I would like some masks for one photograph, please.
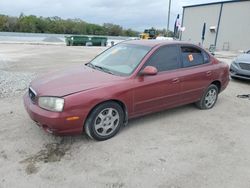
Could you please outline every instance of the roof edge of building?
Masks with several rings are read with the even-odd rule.
[[[214,2],[201,4],[191,5],[183,6],[183,8],[188,8],[200,6],[213,5],[220,4],[224,3],[222,4],[229,3],[234,3],[239,2],[250,1],[250,0],[230,0],[232,1],[228,1]]]

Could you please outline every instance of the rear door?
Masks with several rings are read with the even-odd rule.
[[[134,97],[134,114],[142,114],[155,111],[176,105],[179,101],[180,86],[180,82],[178,76],[178,71],[181,66],[180,62],[178,46],[176,45],[168,45],[159,48],[149,59],[145,64],[142,69],[147,66],[152,66],[156,67],[158,71],[157,75],[151,76],[140,76],[139,74],[135,80]]]
[[[180,45],[180,51],[182,63],[182,69],[180,77],[181,89],[181,97],[182,103],[191,103],[199,100],[201,97],[204,91],[212,81],[212,75],[213,73],[211,68],[212,64],[210,61],[209,56],[205,51],[199,48],[192,45]]]

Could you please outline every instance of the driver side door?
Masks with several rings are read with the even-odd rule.
[[[142,69],[147,66],[153,66],[157,68],[158,72],[155,76],[145,75],[138,75],[135,81],[135,85],[133,93],[133,108],[135,116],[153,112],[172,107],[177,105],[180,100],[180,86],[179,73],[181,65],[179,55],[179,48],[175,45],[167,45],[161,47],[155,51],[145,64]]]

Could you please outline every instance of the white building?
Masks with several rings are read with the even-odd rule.
[[[190,41],[198,44],[202,42],[202,31],[204,23],[206,23],[206,30],[205,34],[204,47],[208,48],[212,45],[215,45],[217,50],[245,50],[250,49],[250,0],[236,0],[232,1],[228,1],[212,3],[187,6],[183,6],[183,11],[182,26],[185,26],[185,31],[181,34],[181,39],[186,41]]]

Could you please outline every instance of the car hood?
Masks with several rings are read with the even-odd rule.
[[[238,56],[235,60],[235,61],[239,63],[240,62],[249,63],[250,65],[250,54],[242,54]]]
[[[56,96],[60,97],[75,93],[92,89],[104,86],[115,82],[124,79],[124,77],[117,76],[113,75],[90,68],[86,66],[80,66],[67,70],[54,72],[45,75],[32,81],[31,84],[32,89],[40,96]]]

